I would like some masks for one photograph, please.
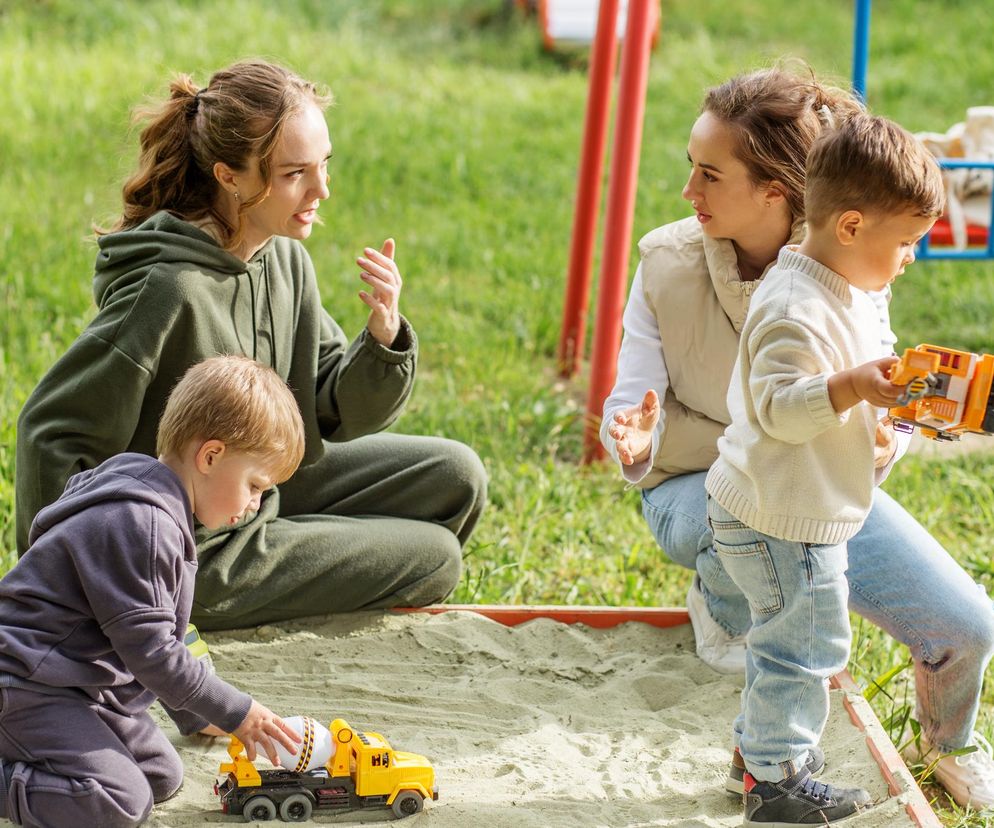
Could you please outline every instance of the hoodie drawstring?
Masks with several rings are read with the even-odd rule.
[[[272,306],[270,285],[268,271],[268,263],[264,258],[263,263],[263,272],[265,283],[266,300],[269,324],[272,358],[271,364],[273,369],[278,372],[277,348],[274,316]]]
[[[268,328],[270,343],[270,364],[273,369],[278,371],[278,360],[275,325],[275,317],[273,312],[268,265],[267,261],[263,258],[259,289],[264,291],[268,321]],[[258,361],[258,338],[260,321],[257,308],[257,293],[253,275],[250,270],[245,272],[248,277],[250,289],[250,299],[252,310],[252,358]]]
[[[245,271],[248,278],[250,289],[250,300],[252,312],[252,358],[257,361],[257,329],[256,306],[256,295],[254,281],[251,271]]]

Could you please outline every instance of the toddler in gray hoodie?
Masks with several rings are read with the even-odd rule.
[[[271,711],[216,676],[183,643],[192,607],[197,563],[193,518],[209,529],[234,526],[257,509],[265,492],[294,473],[304,452],[303,424],[293,395],[276,372],[244,357],[210,358],[190,368],[169,396],[157,435],[157,458],[131,453],[118,455],[70,479],[60,499],[40,512],[32,525],[29,550],[0,582],[0,814],[16,824],[38,826],[135,826],[147,819],[153,804],[174,795],[184,778],[180,757],[146,710],[158,698],[182,732],[235,733],[254,759],[258,745],[276,765],[275,742],[293,751],[300,737]]]

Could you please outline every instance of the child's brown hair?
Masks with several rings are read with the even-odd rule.
[[[207,359],[190,367],[171,392],[159,425],[156,450],[159,455],[172,454],[179,456],[191,441],[221,440],[229,450],[247,453],[273,461],[272,471],[275,482],[283,482],[296,471],[304,452],[304,428],[296,400],[284,381],[270,368],[244,356],[219,356]]]
[[[808,156],[805,195],[806,219],[811,226],[822,226],[835,215],[849,210],[884,213],[910,212],[925,217],[937,218],[942,213],[945,201],[941,172],[934,158],[916,138],[897,124],[885,118],[859,113],[850,116],[836,128],[819,137]]]

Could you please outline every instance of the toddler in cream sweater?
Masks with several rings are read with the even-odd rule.
[[[799,247],[786,247],[752,299],[727,400],[732,420],[718,444],[720,455],[707,476],[708,510],[716,549],[729,575],[748,598],[752,616],[742,710],[734,725],[734,744],[744,763],[745,826],[822,824],[842,819],[871,804],[867,791],[823,785],[811,778],[825,763],[818,745],[828,713],[827,680],[846,666],[851,638],[847,608],[847,540],[859,530],[870,508],[874,481],[874,447],[879,408],[894,405],[900,390],[887,377],[895,356],[881,353],[878,312],[867,292],[884,290],[914,259],[914,245],[927,233],[944,206],[943,186],[936,162],[908,132],[888,120],[858,113],[821,138],[808,158],[805,199],[808,232]]]

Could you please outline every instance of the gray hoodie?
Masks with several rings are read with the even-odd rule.
[[[0,682],[58,694],[77,692],[128,715],[146,710],[158,696],[185,734],[210,722],[230,732],[243,722],[252,699],[212,674],[183,644],[192,604],[197,561],[190,505],[182,483],[168,467],[145,455],[122,454],[71,478],[61,498],[39,513],[31,528],[29,550],[0,582],[0,675]]]

